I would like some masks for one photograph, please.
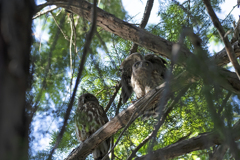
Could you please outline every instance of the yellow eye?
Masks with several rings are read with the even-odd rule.
[[[146,63],[146,66],[148,66],[148,63]]]

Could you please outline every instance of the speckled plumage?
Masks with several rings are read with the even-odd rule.
[[[88,138],[106,123],[108,122],[108,119],[106,114],[104,111],[103,107],[99,105],[99,103],[97,99],[94,95],[88,93],[80,96],[78,100],[78,106],[76,112],[75,119],[75,123],[77,139],[78,139],[80,143],[85,141]],[[97,148],[93,150],[93,156],[95,160],[98,160],[103,158],[108,152],[110,145],[110,139],[106,139],[108,140],[102,142]],[[106,160],[110,159],[109,158],[108,156],[105,160]]]
[[[140,53],[134,53],[129,56],[123,61],[121,66],[122,72],[121,80],[122,86],[122,93],[123,103],[125,103],[131,95],[133,91],[134,91],[138,99],[139,98],[143,96],[148,93],[151,89],[153,89],[162,83],[165,75],[166,67],[165,68],[166,61],[159,57],[153,54],[148,54],[143,57]]]

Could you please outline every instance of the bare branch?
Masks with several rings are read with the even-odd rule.
[[[105,111],[106,113],[109,109],[116,96],[118,92],[121,87],[121,83],[117,83],[115,87],[115,88],[114,92],[107,105],[105,109]]]
[[[141,22],[139,26],[139,27],[144,29],[149,19],[150,13],[151,12],[154,0],[148,0],[146,5],[143,17]],[[130,54],[136,52],[137,52],[138,45],[134,43],[133,43],[131,48],[130,50]]]
[[[120,114],[119,113],[119,110],[122,104],[122,97],[120,96],[116,110],[115,116],[116,115]]]
[[[238,25],[234,26],[234,33],[233,37],[231,41],[231,43],[233,43],[237,41],[238,41],[240,34],[239,36],[240,30],[240,19],[239,19],[237,24]],[[238,44],[239,46],[239,41]]]
[[[229,58],[235,69],[237,75],[240,80],[240,67],[237,61],[236,56],[232,48],[230,43],[227,38],[228,37],[224,37],[225,33],[225,32],[222,26],[213,9],[209,0],[203,0],[204,3],[211,18],[214,25],[217,29],[225,45],[225,48],[227,52]]]
[[[54,6],[56,7],[50,8],[47,10],[41,12],[41,11],[36,14],[32,19],[35,19],[41,16],[53,11],[57,9],[59,7]]]
[[[74,32],[73,34],[74,30],[73,32],[73,25],[74,25],[72,21],[73,18],[72,16],[73,16],[72,12],[70,16],[71,17],[72,17],[71,19],[70,17],[70,22],[71,33],[70,38],[69,49],[69,53],[70,59],[69,57],[70,61],[70,69],[71,77],[70,84],[70,88],[69,89],[71,94],[72,81],[73,77],[73,72],[72,57],[72,50],[73,36]]]
[[[199,150],[206,149],[214,145],[218,145],[222,143],[220,136],[215,132],[210,132],[208,133],[203,133],[197,136],[190,139],[181,141],[170,145],[166,147],[162,148],[152,152],[152,159],[150,160],[165,160],[174,158],[183,154],[189,153],[193,151]],[[239,121],[234,125],[231,136],[234,140],[238,140],[240,137],[240,121]],[[134,160],[145,160],[145,158],[149,155],[144,155],[146,156],[139,157]]]
[[[224,144],[220,145],[219,145],[211,156],[211,157],[208,158],[211,160],[219,160],[223,159],[223,157],[225,154],[228,148],[228,146]]]
[[[66,40],[69,41],[70,41],[66,34],[65,34],[60,26],[56,20],[54,14],[53,16],[52,12],[50,12],[52,16],[54,21],[61,32]]]

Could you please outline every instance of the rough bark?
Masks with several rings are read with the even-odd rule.
[[[0,129],[1,127],[0,136],[0,151],[1,159],[8,160],[26,160],[28,156],[28,146],[29,122],[25,112],[27,106],[25,101],[26,95],[26,91],[28,87],[29,73],[29,61],[31,41],[31,30],[32,18],[35,5],[34,0],[2,0],[0,3]]]
[[[157,102],[164,98],[164,99],[166,103],[169,99],[171,94],[180,89],[184,86],[188,84],[188,83],[181,84],[177,83],[183,79],[186,79],[186,74],[181,74],[183,75],[177,78],[170,84],[171,88],[171,93],[167,95],[166,96],[166,97],[162,96],[165,91],[165,87],[166,83],[164,83],[160,86],[154,90],[152,90],[145,96],[136,102],[132,105],[131,105],[125,110],[120,113],[114,118],[102,127],[81,144],[75,149],[72,152],[65,160],[82,160],[86,158],[88,154],[90,154],[95,147],[99,144],[106,139],[110,137],[116,132],[127,124],[129,120],[135,119],[139,114],[138,112],[134,113],[136,111],[139,111],[139,109],[144,107],[145,106],[150,106],[150,107]],[[194,80],[190,78],[188,82],[193,81],[195,81]],[[149,108],[145,108],[146,111]]]
[[[151,153],[152,160],[161,160],[170,159],[187,153],[198,150],[206,149],[214,145],[218,145],[222,143],[221,137],[218,133],[214,132],[210,132],[208,133],[204,133],[199,135],[199,136],[191,138],[191,139],[180,141],[176,143],[172,144],[168,146],[157,150]],[[231,135],[234,140],[239,140],[240,136],[240,121],[239,121],[234,125]],[[147,155],[140,157],[136,158],[136,160],[144,160],[149,155]]]
[[[172,47],[174,43],[167,40],[158,36],[152,34],[142,29],[124,21],[105,11],[97,7],[97,25],[101,27],[105,30],[109,32],[117,35],[125,40],[129,40],[164,57],[171,59]],[[80,2],[76,0],[70,0],[72,1],[64,0],[49,0],[49,5],[52,4],[68,9],[68,10],[81,16],[91,22],[91,16],[90,12],[92,7],[92,4],[85,1]],[[225,49],[215,55],[213,59],[216,59],[218,65],[223,65],[229,63],[229,60]],[[180,52],[182,56],[182,58],[186,58],[193,54],[189,50],[185,48],[181,48]],[[239,57],[240,55],[240,51],[239,46],[235,43],[234,49],[236,56]],[[43,7],[47,5],[46,4],[39,8],[39,10]]]

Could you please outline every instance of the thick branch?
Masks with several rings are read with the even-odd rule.
[[[217,29],[221,37],[221,38],[223,41],[224,42],[227,53],[228,56],[235,69],[237,75],[240,80],[240,67],[238,63],[234,52],[230,43],[231,42],[229,42],[227,37],[225,37],[225,32],[222,26],[213,9],[209,0],[203,0],[204,3],[211,18],[214,25]]]
[[[222,143],[220,139],[220,135],[214,132],[212,132],[208,133],[200,134],[199,136],[186,140],[181,141],[170,145],[164,148],[160,149],[157,150],[152,153],[152,159],[150,160],[160,160],[171,159],[178,156],[194,151],[199,150],[206,149],[214,145],[218,145]],[[233,129],[231,134],[234,140],[238,140],[240,137],[240,123],[238,122]],[[146,155],[135,159],[138,160],[143,160],[149,155]]]
[[[101,27],[105,30],[111,33],[113,33],[123,38],[124,39],[129,40],[131,41],[163,56],[169,58],[171,57],[171,52],[173,43],[166,40],[158,36],[152,34],[146,31],[145,30],[123,21],[119,19],[113,15],[99,8],[97,8],[97,25]],[[68,8],[68,10],[81,16],[89,21],[91,20],[91,12],[92,4],[89,3],[85,1],[81,1],[81,4],[80,2],[76,0],[72,0],[72,4],[69,4],[68,0],[53,0],[51,2],[59,7]],[[191,52],[187,49],[182,47],[181,52],[183,53],[183,57],[188,58],[186,57],[191,55]],[[83,8],[85,9],[80,9]]]
[[[113,15],[99,8],[97,8],[97,25],[101,27],[105,30],[109,32],[117,35],[123,38],[124,39],[129,40],[150,50],[154,52],[167,58],[171,58],[171,54],[172,48],[173,43],[162,38],[158,36],[156,36],[148,32],[129,23],[123,21],[119,19]],[[91,17],[90,11],[91,11],[92,6],[93,5],[85,1],[81,1],[80,5],[78,0],[72,0],[72,2],[70,5],[68,0],[53,0],[53,1],[46,3],[50,5],[54,4],[60,7],[66,8],[70,11],[77,14],[90,21]],[[225,49],[224,49],[212,57],[212,59],[217,61],[217,65],[221,66],[226,64],[229,63],[229,60]],[[187,58],[189,56],[193,54],[186,48],[181,48],[180,52],[182,53],[183,57]],[[237,44],[236,42],[234,45],[234,49],[235,53],[238,58],[240,55],[240,49]]]
[[[133,118],[132,115],[135,111],[144,106],[144,104],[150,104],[147,106],[153,106],[156,102],[161,101],[162,97],[161,95],[164,93],[165,87],[166,84],[164,83],[156,89],[151,91],[132,105],[127,108],[127,109],[123,111],[118,115],[102,127],[97,131],[89,138],[82,143],[81,142],[80,146],[75,149],[65,160],[79,160],[84,159],[87,155],[91,153],[93,149],[97,147],[100,143],[113,135],[117,131],[125,126],[131,118],[134,119],[138,116],[138,113],[136,113]],[[184,86],[188,84],[186,83],[181,85],[178,83],[182,81],[182,79],[186,79],[186,74],[182,74],[182,75],[174,80],[173,81],[170,85],[172,90],[171,91],[172,93],[182,88]],[[146,111],[150,108],[146,107],[145,109]],[[188,82],[189,82],[193,81],[190,78]],[[169,98],[168,96],[167,101]]]

